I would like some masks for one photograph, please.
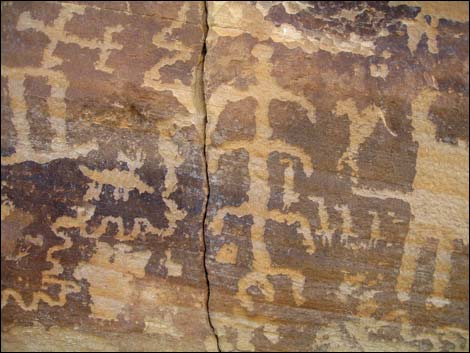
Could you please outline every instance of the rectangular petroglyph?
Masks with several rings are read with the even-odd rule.
[[[56,2],[2,2],[1,224],[1,291],[2,351],[54,350],[119,351],[461,351],[469,349],[469,99],[469,14],[467,2],[260,2],[60,1]]]

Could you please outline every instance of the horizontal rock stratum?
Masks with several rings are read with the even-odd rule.
[[[1,351],[469,351],[469,15],[468,2],[324,2],[235,2],[59,2],[2,2],[1,223]]]

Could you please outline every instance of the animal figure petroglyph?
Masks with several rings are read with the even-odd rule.
[[[84,15],[89,5],[66,3],[61,3],[59,12],[55,20],[49,23],[36,18],[28,11],[21,13],[16,24],[17,31],[34,31],[45,35],[48,39],[48,44],[43,51],[40,67],[29,66],[19,67],[2,65],[2,76],[6,78],[6,95],[11,99],[12,123],[17,135],[15,153],[9,156],[2,156],[2,165],[13,165],[28,161],[32,161],[40,164],[63,158],[75,159],[79,157],[86,157],[88,153],[100,149],[95,138],[89,142],[71,146],[68,141],[66,121],[67,111],[66,92],[71,85],[65,73],[56,68],[63,64],[63,59],[55,53],[59,43],[74,44],[80,47],[98,51],[98,59],[94,64],[94,69],[113,75],[114,69],[107,64],[110,55],[123,49],[123,45],[116,42],[113,36],[124,31],[123,25],[105,26],[102,38],[84,38],[67,31],[64,27],[77,15]],[[178,122],[162,122],[160,127],[159,148],[154,153],[160,156],[167,169],[164,181],[165,188],[162,192],[162,198],[166,208],[164,214],[168,220],[168,226],[162,229],[156,227],[145,217],[134,217],[132,229],[127,229],[121,216],[102,216],[95,228],[91,230],[87,228],[87,224],[94,216],[97,207],[92,204],[99,201],[104,185],[111,185],[114,189],[113,196],[115,200],[125,202],[129,200],[129,192],[135,190],[142,194],[159,192],[139,178],[137,170],[145,165],[147,155],[137,146],[133,146],[133,152],[118,150],[116,161],[127,167],[127,169],[92,169],[83,164],[79,165],[80,172],[91,180],[81,205],[72,206],[75,216],[60,216],[50,227],[55,236],[62,240],[62,244],[56,245],[47,249],[46,261],[52,264],[51,268],[42,272],[41,290],[33,293],[31,301],[27,302],[20,292],[13,288],[2,289],[2,309],[12,298],[24,310],[29,311],[38,310],[38,306],[41,301],[53,306],[64,306],[67,295],[80,292],[81,288],[77,281],[61,279],[64,270],[57,255],[73,246],[73,241],[69,234],[69,230],[79,230],[80,237],[98,240],[110,224],[115,225],[117,229],[115,239],[119,242],[130,242],[144,234],[150,234],[160,237],[171,237],[177,228],[177,222],[185,218],[187,212],[179,207],[169,196],[177,189],[176,169],[185,161],[178,142],[173,139],[178,129],[183,126],[194,126],[194,116],[189,116]],[[178,40],[170,39],[164,36],[185,25],[191,4],[187,3],[180,8],[177,20],[164,22],[169,26],[154,36],[154,45],[164,46],[173,53],[170,57],[159,61],[152,69],[146,72],[143,85],[157,90],[162,86],[178,92],[181,101],[190,112],[199,114],[200,107],[195,107],[194,102],[195,89],[181,89],[184,85],[180,82],[170,83],[152,82],[159,81],[159,69],[180,60],[190,60],[192,50]],[[32,145],[31,123],[27,118],[27,105],[25,97],[25,81],[28,77],[45,79],[45,83],[51,87],[51,95],[45,98],[49,115],[43,117],[48,120],[54,132],[50,150],[35,150]],[[50,295],[47,291],[53,285],[60,286],[57,298]],[[2,198],[2,211],[9,207],[13,209],[15,206]],[[181,265],[171,260],[171,255],[167,255],[168,261],[177,270]],[[195,73],[191,71],[193,82]]]

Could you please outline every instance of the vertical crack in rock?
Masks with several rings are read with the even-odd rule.
[[[207,15],[208,17],[207,8],[207,2],[204,0],[204,5],[205,9],[204,13],[205,33],[203,47],[202,49],[200,78],[201,82],[201,98],[204,115],[204,126],[203,139],[204,141],[203,152],[205,167],[205,176],[207,183],[207,195],[203,217],[202,225],[204,253],[203,260],[205,275],[207,286],[207,300],[206,304],[208,320],[210,326],[216,339],[217,349],[220,353],[221,350],[218,336],[211,319],[210,310],[210,301],[211,293],[208,269],[207,268],[207,254],[206,231],[206,221],[210,195],[210,185],[208,169],[207,154],[207,142],[206,138],[207,128],[207,112],[205,99],[204,80],[205,57],[207,52],[206,41],[209,28],[208,29]]]
[[[1,153],[1,303],[2,351],[59,351],[71,346],[80,351],[143,351],[153,346],[163,351],[381,351],[386,346],[405,351],[468,351],[468,227],[468,66],[468,6],[462,2],[449,7],[446,2],[206,2],[2,2]]]
[[[2,212],[1,263],[2,275],[1,302],[2,350],[28,351],[61,349],[63,338],[79,350],[138,351],[148,347],[179,351],[216,351],[217,342],[207,308],[207,274],[204,270],[205,252],[203,222],[207,198],[204,177],[205,104],[203,83],[204,45],[206,30],[205,3],[183,2],[112,3],[2,3],[2,95],[1,198]],[[213,275],[211,271],[211,288],[214,294]]]
[[[462,249],[468,241],[468,223],[457,205],[469,196],[465,185],[469,170],[460,168],[468,159],[468,133],[456,134],[452,128],[468,123],[468,106],[461,99],[468,91],[468,81],[462,75],[468,68],[468,8],[445,10],[445,3],[380,3],[349,3],[338,6],[328,2],[207,2],[210,31],[207,35],[204,80],[207,121],[206,157],[210,182],[210,196],[205,227],[207,267],[210,271],[210,315],[223,351],[258,351],[375,350],[389,344],[426,350],[463,349],[468,346],[468,315],[455,314],[468,311],[468,282],[458,278],[468,278],[468,252]],[[439,179],[451,182],[449,190],[440,186]]]

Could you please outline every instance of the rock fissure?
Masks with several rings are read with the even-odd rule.
[[[205,103],[204,71],[205,67],[205,57],[207,53],[206,41],[209,28],[208,29],[207,16],[207,2],[204,0],[204,12],[205,30],[204,41],[202,50],[201,75],[201,84],[202,92],[201,96],[202,102],[202,106],[204,110],[204,129],[203,142],[204,140],[203,152],[207,192],[203,216],[202,227],[204,254],[203,259],[205,276],[207,287],[207,300],[206,305],[208,321],[214,335],[216,342],[218,351],[221,351],[219,340],[217,333],[211,318],[210,307],[211,292],[208,268],[207,267],[207,251],[208,247],[206,235],[206,225],[210,194],[210,185],[207,156],[207,126],[208,122],[207,111]]]
[[[392,348],[399,351],[468,351],[468,2],[425,2],[228,2],[224,1],[170,2],[2,2],[1,274],[2,351],[78,350],[83,351],[144,351],[153,346],[162,351],[374,351]]]

